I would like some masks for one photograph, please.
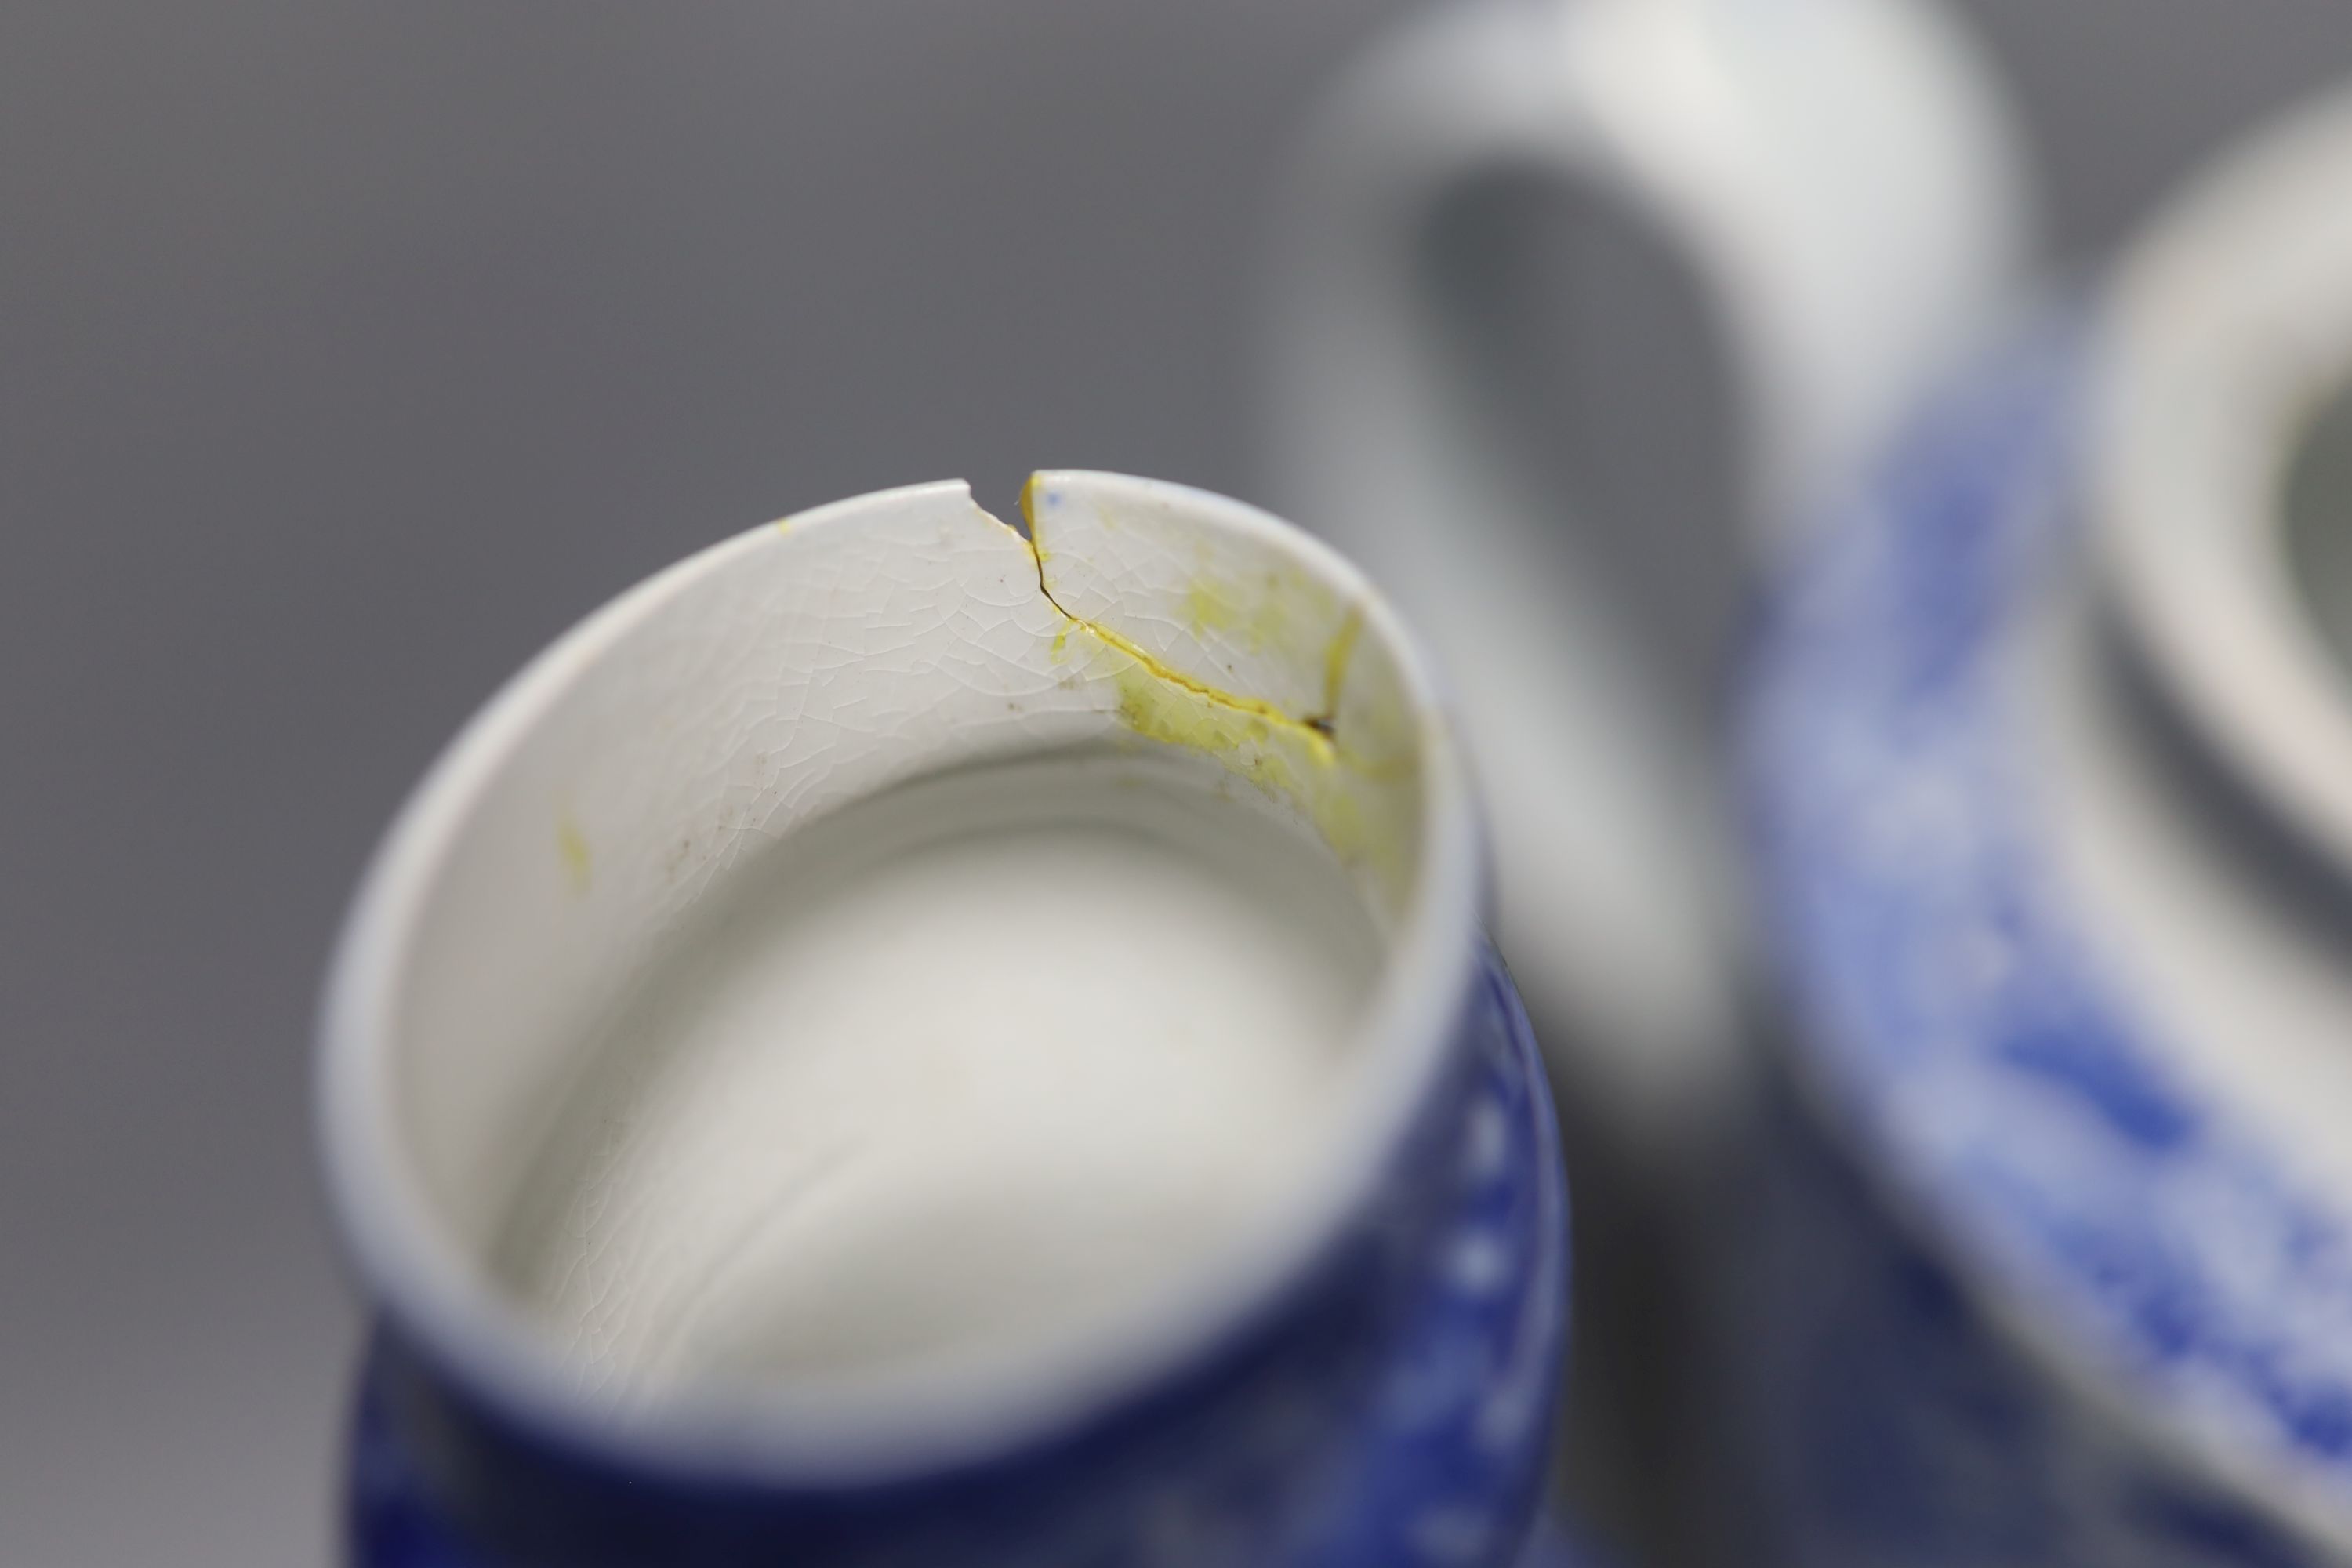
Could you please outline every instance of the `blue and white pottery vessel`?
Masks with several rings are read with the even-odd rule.
[[[2054,308],[2018,331],[1919,417],[1771,595],[1747,681],[1744,780],[1764,919],[1792,1005],[1748,1311],[1757,1432],[1795,1560],[1815,1564],[2276,1565],[2352,1562],[2352,97],[2335,97],[2280,124],[2216,171],[2136,246],[2096,305]]]
[[[556,643],[481,711],[409,801],[364,880],[324,1005],[320,1112],[333,1206],[379,1322],[358,1401],[348,1504],[352,1560],[386,1568],[521,1563],[1335,1564],[1567,1563],[1558,1531],[1535,1526],[1566,1325],[1566,1202],[1549,1102],[1513,985],[1480,934],[1486,875],[1465,769],[1425,664],[1384,603],[1339,557],[1265,514],[1202,492],[1116,476],[1052,472],[1031,481],[1026,538],[979,510],[961,483],[912,487],[825,507],[718,545],[634,589]],[[1024,1360],[897,1379],[688,1378],[619,1400],[500,1274],[496,1243],[593,1064],[587,1027],[702,900],[833,814],[943,776],[1039,763],[1099,770],[1175,770],[1231,808],[1298,826],[1378,916],[1382,953],[1345,1060],[1279,1184],[1150,1298]],[[663,1253],[609,1265],[608,1294],[659,1298]],[[1050,973],[1058,948],[1054,928],[1036,932],[1035,964]],[[1120,1005],[1165,1008],[1173,992],[1144,990]]]
[[[1497,941],[1517,973],[1560,1093],[1583,1224],[1570,1469],[1580,1495],[1659,1562],[1748,1561],[1756,1539],[1732,1501],[1739,1477],[1717,1461],[1721,1428],[1700,1288],[1719,1249],[1720,1181],[1753,1116],[1753,981],[1736,839],[1721,800],[1723,725],[1712,673],[1750,561],[1775,556],[2007,305],[2032,258],[2027,171],[1998,79],[1948,8],[1930,0],[1454,0],[1406,16],[1340,79],[1307,124],[1273,212],[1265,367],[1269,474],[1281,506],[1385,583],[1457,677],[1498,845]],[[1696,330],[1714,329],[1738,383],[1739,440],[1714,509],[1703,485],[1650,505],[1663,467],[1707,468],[1709,409],[1674,403],[1675,322],[1661,311],[1659,278],[1679,272]],[[1570,255],[1541,254],[1560,314],[1499,318],[1494,262],[1507,226],[1478,221],[1552,204],[1574,218]],[[1627,445],[1649,452],[1636,518],[1588,469]]]
[[[1388,577],[1465,683],[1469,731],[1492,778],[1503,874],[1498,939],[1520,971],[1601,1194],[1580,1234],[1648,1237],[1643,1311],[1612,1307],[1618,1274],[1587,1266],[1580,1352],[1660,1369],[1593,1425],[1647,1444],[1654,1540],[1675,1561],[1824,1564],[2272,1564],[2352,1562],[2352,107],[2322,103],[2238,156],[2137,246],[2100,298],[2018,319],[2031,253],[2021,165],[1993,83],[1930,7],[1802,0],[1490,0],[1433,12],[1367,61],[1309,133],[1276,249],[1272,425],[1284,504]],[[1712,557],[1767,591],[1738,677],[1738,809],[1718,811],[1725,740],[1716,714],[1683,707],[1636,611],[1646,549],[1553,491],[1499,410],[1510,397],[1457,258],[1467,197],[1528,174],[1624,221],[1695,287],[1737,374],[1746,531],[1714,539]]]

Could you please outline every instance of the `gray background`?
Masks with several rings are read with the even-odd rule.
[[[0,11],[0,1553],[8,1564],[299,1563],[326,1555],[341,1402],[361,1322],[321,1224],[305,1121],[309,1013],[336,915],[373,835],[440,742],[499,679],[572,618],[647,571],[722,534],[800,506],[913,479],[966,475],[997,506],[1041,463],[1122,468],[1252,494],[1248,409],[1252,253],[1268,160],[1304,97],[1348,47],[1403,6],[1390,0],[1193,0],[1182,5],[1041,0],[768,0],[762,5],[106,3],[11,0]],[[1973,12],[2013,73],[2047,169],[2057,240],[2076,257],[2107,247],[2189,159],[2280,100],[2352,64],[2352,12],[2339,0],[1975,0]]]

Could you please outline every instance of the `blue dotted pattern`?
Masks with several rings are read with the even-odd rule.
[[[1580,1559],[1558,1530],[1529,1531],[1543,1480],[1567,1325],[1567,1210],[1557,1135],[1534,1042],[1510,982],[1489,950],[1455,1037],[1452,1072],[1356,1233],[1302,1290],[1207,1365],[1071,1436],[959,1473],[855,1493],[766,1491],[633,1475],[552,1434],[530,1430],[474,1401],[388,1330],[382,1331],[362,1381],[351,1449],[349,1524],[352,1560],[370,1568],[480,1568],[537,1563],[924,1564],[926,1568],[1165,1565],[1169,1568],[1356,1568],[1374,1563],[1478,1568],[1565,1568]]]
[[[1791,1182],[1778,1246],[1812,1264],[1776,1263],[1771,1392],[1783,1489],[1811,1563],[2279,1564],[2314,1561],[2261,1507],[2066,1394],[1979,1313],[1939,1258],[1990,1279],[2130,1403],[2245,1447],[2256,1465],[2292,1466],[2352,1509],[2352,1255],[2342,1223],[2294,1192],[2263,1150],[2172,1081],[2125,994],[2089,959],[2040,843],[2003,658],[2050,575],[2072,570],[2078,522],[2072,500],[2084,334],[2072,321],[2042,322],[1930,413],[1769,606],[1748,695],[1743,765],[1766,913],[1801,1023],[1792,1059],[1807,1110],[1779,1118],[1780,1158],[1817,1176]],[[1849,1158],[1871,1177],[1818,1177]]]

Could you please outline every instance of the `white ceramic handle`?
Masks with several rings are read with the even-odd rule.
[[[1738,374],[1745,538],[1724,546],[1746,553],[1780,536],[1853,467],[2015,288],[2027,251],[2024,182],[2005,111],[1979,56],[1926,0],[1475,0],[1423,16],[1361,62],[1311,123],[1282,202],[1270,339],[1275,486],[1289,513],[1359,556],[1421,620],[1456,679],[1499,833],[1502,936],[1538,1010],[1666,1063],[1727,1020],[1724,868],[1704,770],[1705,740],[1668,710],[1556,521],[1568,510],[1516,471],[1480,415],[1498,390],[1475,386],[1444,279],[1421,263],[1447,198],[1481,176],[1532,171],[1622,208],[1679,257],[1707,298]]]

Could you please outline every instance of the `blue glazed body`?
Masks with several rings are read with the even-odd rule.
[[[1766,918],[1797,1019],[1769,1127],[1750,1327],[1753,1413],[1795,1558],[1816,1564],[2276,1565],[2341,1561],[2293,1525],[2266,1474],[2352,1500],[2352,1248],[2336,1222],[2296,1193],[2268,1151],[2175,1083],[2151,1046],[2141,1002],[2093,959],[2042,836],[2007,657],[2044,586],[2074,567],[2080,542],[2075,489],[2087,333],[2063,320],[2025,333],[1927,416],[1769,606],[1746,698],[1745,790]]]
[[[1300,1283],[1181,1374],[1098,1414],[1076,1431],[957,1469],[862,1489],[795,1490],[709,1484],[625,1469],[573,1434],[531,1429],[454,1382],[388,1322],[380,1329],[361,1390],[352,1448],[348,1522],[353,1560],[371,1568],[483,1568],[509,1563],[918,1563],[950,1568],[1020,1564],[1313,1565],[1510,1563],[1523,1548],[1548,1568],[1572,1561],[1561,1538],[1528,1530],[1542,1485],[1566,1331],[1567,1204],[1551,1110],[1528,1025],[1507,975],[1489,951],[1470,989],[1441,1081],[1371,1203]]]

